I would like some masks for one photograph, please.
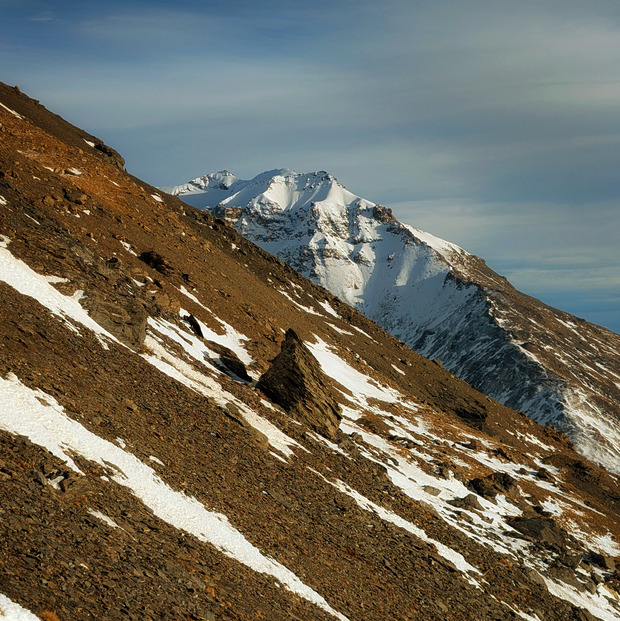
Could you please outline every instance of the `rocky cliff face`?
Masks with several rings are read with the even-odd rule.
[[[360,311],[427,358],[441,360],[445,368],[503,404],[523,412],[535,420],[566,432],[581,453],[616,473],[620,471],[620,336],[547,306],[519,292],[477,258],[457,246],[395,220],[390,210],[353,195],[327,173],[296,174],[288,170],[267,171],[248,182],[223,171],[168,190],[198,208],[208,208],[234,225],[238,231]]]
[[[91,139],[13,89],[0,85],[0,611],[8,618],[57,620],[106,619],[341,619],[614,619],[620,614],[617,573],[620,489],[617,478],[576,454],[564,436],[498,404],[403,345],[364,316],[246,240],[221,220],[192,208],[124,173]],[[287,372],[297,389],[285,400],[281,390],[261,390],[274,367]]]

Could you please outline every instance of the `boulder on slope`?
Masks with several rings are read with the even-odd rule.
[[[300,422],[307,425],[320,434],[332,439],[336,438],[341,416],[341,408],[333,396],[325,376],[316,360],[297,334],[290,328],[286,333],[280,352],[274,359],[269,369],[260,377],[257,386],[266,396]]]

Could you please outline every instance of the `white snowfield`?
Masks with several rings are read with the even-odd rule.
[[[614,473],[620,473],[620,421],[593,402],[591,385],[602,377],[620,391],[619,352],[610,352],[618,362],[608,366],[592,363],[595,358],[560,342],[553,346],[552,357],[563,362],[565,369],[572,369],[577,388],[510,335],[522,334],[524,321],[531,333],[526,341],[547,342],[548,330],[526,317],[515,317],[495,289],[500,277],[485,270],[484,285],[471,283],[480,281],[478,261],[460,247],[414,227],[396,222],[384,208],[353,194],[326,172],[298,173],[283,168],[262,173],[245,181],[226,171],[205,175],[184,184],[162,189],[199,208],[207,208],[230,221],[240,233],[359,310],[427,358],[440,358],[445,368],[507,406],[525,413],[543,424],[551,424],[565,431],[583,455]],[[549,314],[549,320],[572,331],[576,339],[585,339],[576,323]],[[620,392],[609,399],[620,401]],[[604,352],[606,342],[596,344]]]

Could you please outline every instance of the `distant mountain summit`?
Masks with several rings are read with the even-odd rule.
[[[551,307],[519,292],[481,260],[455,245],[396,220],[389,209],[359,197],[344,188],[335,177],[324,171],[302,174],[283,169],[268,171],[250,180],[242,180],[227,171],[206,175],[179,186],[162,188],[193,206],[208,210],[231,223],[240,233],[359,310],[426,357],[440,360],[444,367],[488,395],[542,423],[564,430],[582,454],[616,473],[620,470],[620,336]]]

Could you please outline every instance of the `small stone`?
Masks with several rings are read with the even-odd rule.
[[[245,365],[239,358],[236,353],[226,347],[212,341],[204,340],[207,346],[216,356],[213,361],[221,370],[236,377],[236,378],[249,383],[252,379],[247,372]]]
[[[612,557],[592,551],[588,555],[589,560],[601,568],[611,571],[614,571],[616,567],[615,561]]]
[[[423,487],[423,488],[425,492],[426,493],[433,496],[438,496],[442,492],[439,489],[432,486],[427,485]]]
[[[483,507],[479,501],[477,494],[470,494],[462,498],[458,498],[448,501],[449,504],[456,507],[468,510],[483,510]]]
[[[471,439],[469,442],[464,445],[467,448],[473,450],[478,451],[482,449],[482,446],[479,440],[475,439]]]

